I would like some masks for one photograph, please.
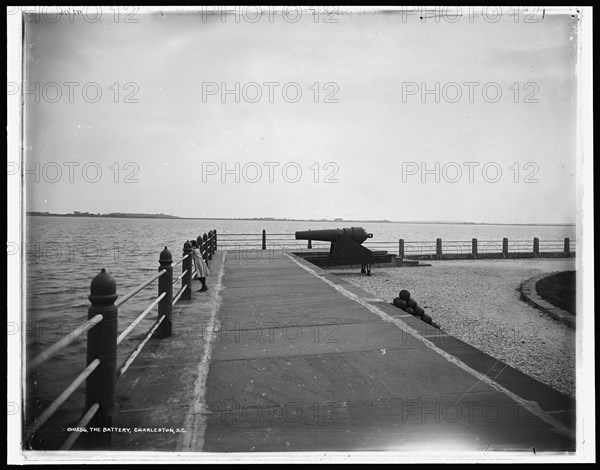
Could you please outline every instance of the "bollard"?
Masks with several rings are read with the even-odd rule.
[[[88,425],[94,427],[112,427],[117,423],[116,402],[116,375],[118,308],[113,304],[118,297],[115,279],[103,268],[91,281],[89,298],[91,305],[88,310],[88,320],[101,313],[103,317],[101,322],[94,326],[87,334],[87,361],[88,365],[98,357],[100,364],[86,380],[85,392],[86,398],[86,410],[94,404],[99,403],[99,409]],[[110,446],[112,433],[88,433],[88,442],[94,446]]]
[[[508,258],[508,238],[503,238],[502,252],[504,258]]]
[[[478,242],[477,238],[473,238],[472,241],[472,257],[473,259],[477,259],[478,253]]]
[[[399,258],[403,259],[405,255],[404,244],[404,239],[399,239]]]
[[[207,258],[208,260],[212,260],[212,233],[209,231],[208,235],[206,239]]]
[[[570,240],[568,237],[564,239],[564,251],[566,254],[570,254]]]
[[[266,231],[267,230],[263,229],[262,234],[262,250],[266,250]]]
[[[165,318],[155,333],[155,337],[160,338],[170,337],[172,334],[172,312],[173,290],[173,278],[172,255],[165,245],[164,250],[160,253],[159,260],[159,271],[165,269],[166,273],[159,277],[158,282],[158,295],[161,295],[164,291],[166,294],[158,305],[158,318],[164,316]]]
[[[182,280],[182,286],[186,286],[186,287],[181,296],[182,300],[192,300],[192,284],[193,258],[192,245],[189,240],[184,243],[183,250],[183,256],[188,255],[188,257],[183,261],[182,266],[182,272],[187,271]]]
[[[310,249],[312,249],[312,242],[309,238],[307,248]]]
[[[213,232],[211,229],[208,234],[209,247],[211,258],[212,260],[212,256],[214,253],[214,243]]]
[[[442,258],[442,240],[441,238],[437,238],[436,241],[436,254],[439,260],[440,259]]]
[[[539,256],[539,238],[535,237],[533,241],[533,253],[537,256]]]

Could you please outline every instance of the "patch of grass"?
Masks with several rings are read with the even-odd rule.
[[[568,312],[575,316],[576,312],[576,276],[575,271],[564,271],[552,275],[540,280],[536,284],[536,290],[539,296],[551,304]]]

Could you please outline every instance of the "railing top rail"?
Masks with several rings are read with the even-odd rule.
[[[262,230],[261,232],[249,233],[219,233],[218,235],[219,237],[224,236],[262,236]],[[265,232],[266,235],[271,236],[295,236],[295,232],[285,233],[277,233]]]
[[[219,237],[226,236],[239,236],[237,235],[243,236],[261,236],[262,234],[261,232],[258,232],[254,233],[219,233]],[[269,233],[269,235],[275,235],[277,234],[273,234]],[[286,234],[281,234],[284,235],[288,235]]]
[[[136,287],[123,296],[119,298],[115,301],[115,306],[119,306],[123,304],[134,296],[146,287],[155,280],[162,276],[162,275],[166,273],[166,269],[163,269],[158,272]]]
[[[291,241],[306,242],[306,240],[300,240],[284,238],[270,238],[269,241]],[[315,241],[319,241],[317,240],[312,240]]]
[[[69,333],[62,338],[37,356],[27,364],[28,369],[32,370],[44,363],[60,351],[82,336],[92,327],[98,323],[103,319],[103,315],[99,314],[85,322],[70,333]]]
[[[191,255],[187,254],[185,255],[180,259],[172,265],[174,267],[178,265],[183,262],[186,258],[190,256]]]

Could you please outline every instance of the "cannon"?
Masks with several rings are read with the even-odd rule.
[[[323,267],[361,264],[361,272],[371,276],[371,265],[374,264],[391,262],[391,255],[384,251],[373,251],[361,245],[369,238],[373,238],[373,234],[369,233],[362,227],[350,227],[352,228],[317,230],[299,231],[295,233],[296,240],[320,241],[327,241],[331,243],[329,253],[298,253],[300,256],[318,266]]]

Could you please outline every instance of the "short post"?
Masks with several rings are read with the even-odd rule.
[[[473,259],[477,259],[478,255],[478,242],[477,238],[473,238],[472,241],[472,255]]]
[[[93,427],[112,427],[117,423],[116,402],[116,379],[118,308],[113,304],[118,297],[115,279],[103,268],[91,281],[89,298],[91,305],[88,310],[88,320],[99,314],[103,316],[102,321],[93,327],[87,334],[87,361],[88,365],[96,359],[100,359],[100,364],[86,380],[86,410],[97,402],[99,404],[99,408],[89,425]],[[88,433],[89,443],[98,446],[110,446],[112,433]]]
[[[209,244],[211,256],[211,258],[214,253],[214,234],[212,230],[210,231],[209,232]]]
[[[183,254],[188,256],[183,260],[182,267],[182,272],[186,272],[182,279],[182,286],[186,286],[181,296],[182,300],[192,300],[192,280],[193,260],[193,256],[192,245],[189,240],[184,243],[183,250]]]
[[[403,259],[405,256],[405,252],[404,239],[399,239],[399,258]]]
[[[436,241],[436,254],[439,260],[440,259],[442,258],[442,240],[441,238],[437,238]]]
[[[159,260],[159,271],[165,269],[167,272],[158,278],[158,293],[159,297],[164,291],[166,294],[158,304],[158,318],[165,317],[161,324],[155,332],[155,337],[160,338],[170,337],[172,334],[172,312],[173,290],[173,278],[172,255],[165,245],[164,250],[160,253]]]
[[[262,231],[262,250],[266,250],[266,231],[264,228]]]
[[[206,256],[206,261],[211,260],[212,260],[212,253],[210,247],[210,243],[208,235],[205,233],[203,236],[205,244]]]
[[[537,256],[539,256],[539,238],[535,237],[533,241],[533,253]]]
[[[569,254],[570,254],[570,240],[567,236],[564,240],[564,253]]]
[[[312,240],[309,239],[308,242],[307,248],[310,249],[312,249]]]
[[[503,238],[502,250],[503,256],[504,258],[508,258],[508,238]]]

